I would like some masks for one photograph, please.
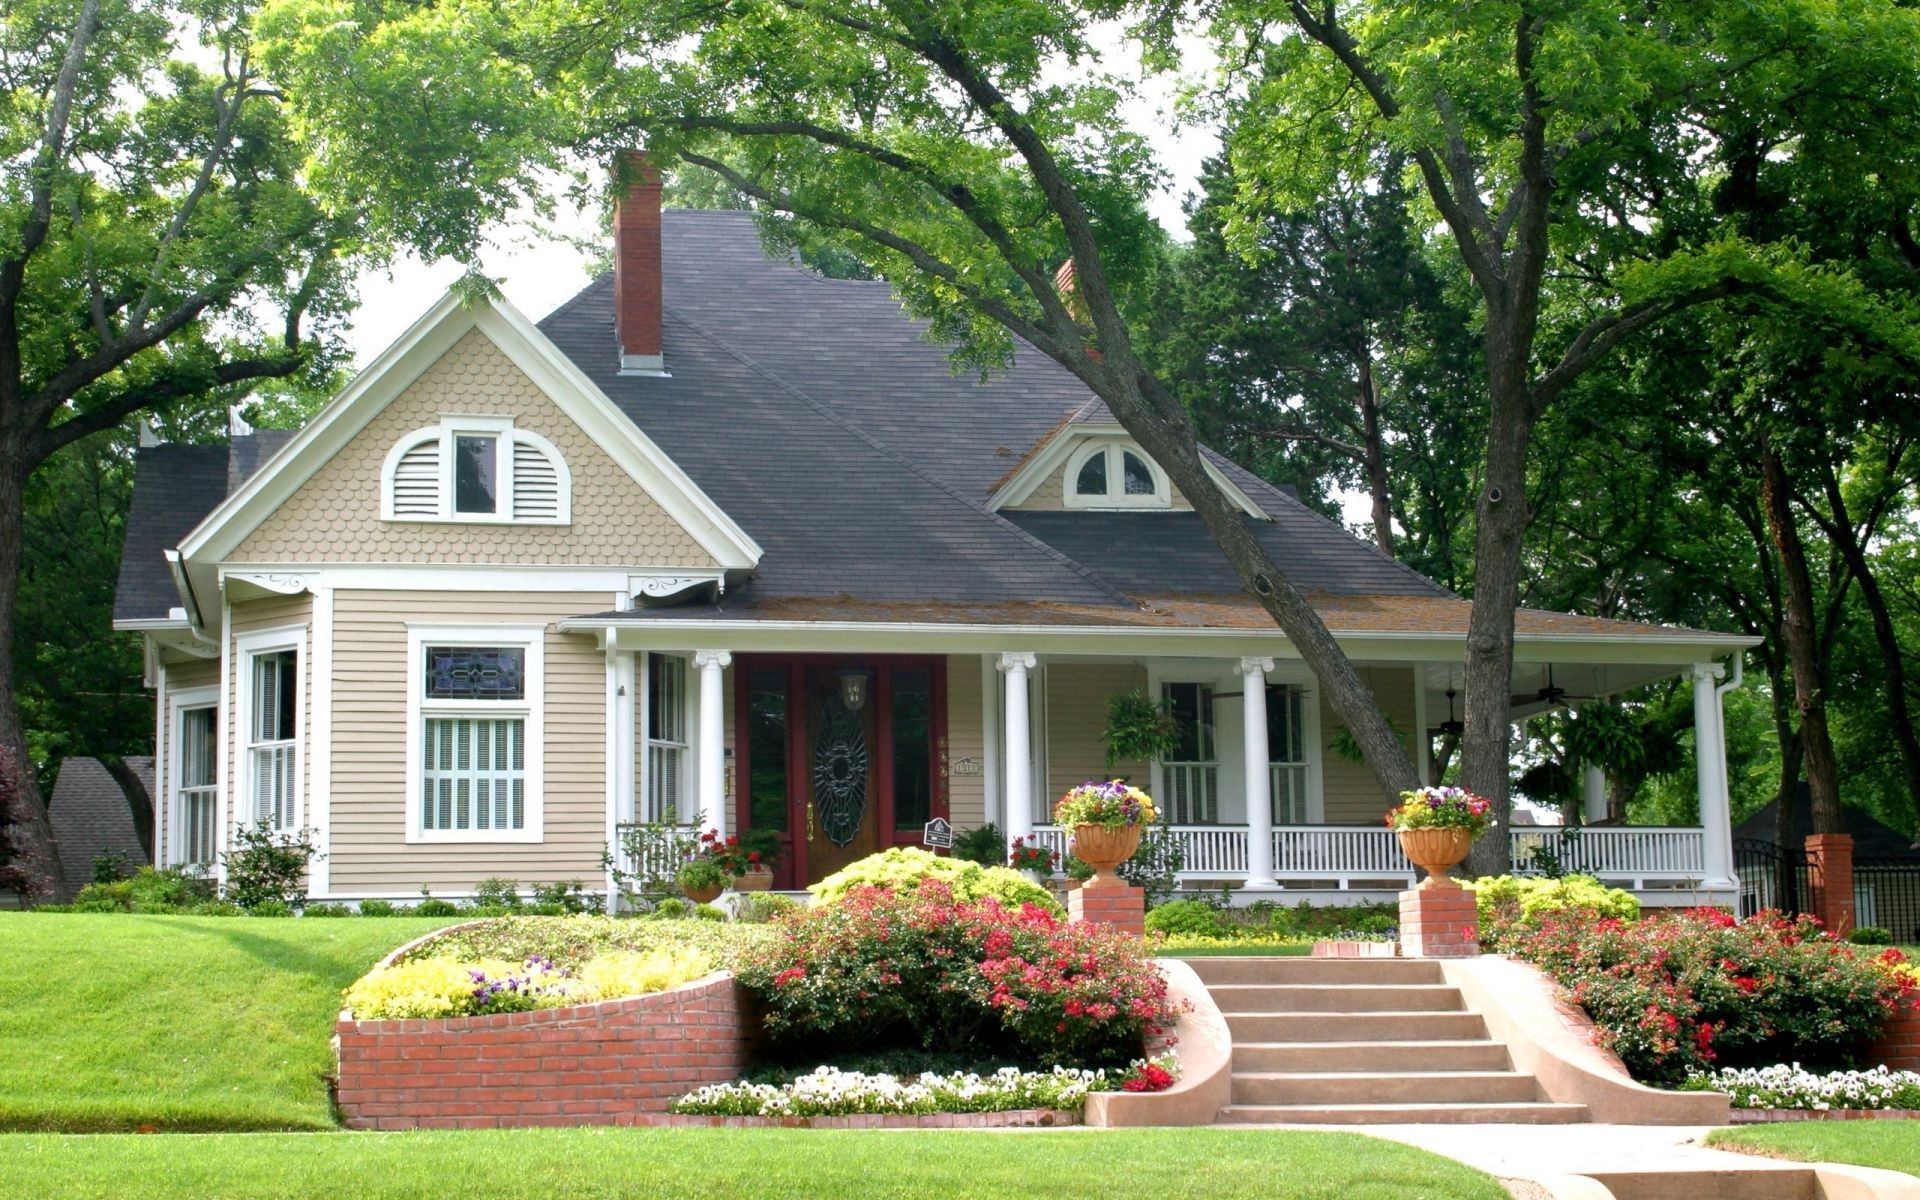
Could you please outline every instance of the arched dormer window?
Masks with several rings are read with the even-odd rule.
[[[571,476],[558,450],[550,441],[528,430],[514,428],[512,418],[448,415],[436,426],[416,430],[397,442],[387,456],[382,475],[382,519],[404,521],[463,521],[489,523],[569,524]]]
[[[1171,506],[1171,486],[1166,476],[1143,451],[1129,441],[1091,441],[1069,457],[1065,472],[1064,500],[1067,507],[1100,508],[1130,507],[1166,508]]]

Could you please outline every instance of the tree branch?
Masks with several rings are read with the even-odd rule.
[[[79,78],[89,44],[98,27],[100,0],[85,0],[77,19],[54,88],[45,129],[31,169],[31,188],[27,219],[20,230],[18,251],[0,264],[0,305],[11,306],[18,298],[23,285],[27,262],[44,242],[51,225],[53,183],[59,159],[65,152],[66,138]]]
[[[1595,319],[1582,328],[1556,365],[1539,379],[1530,390],[1530,404],[1536,417],[1544,411],[1553,398],[1603,358],[1617,343],[1630,334],[1674,312],[1734,294],[1744,285],[1730,278],[1681,295],[1637,302],[1616,313]]]
[[[86,437],[116,427],[137,412],[160,409],[189,396],[258,379],[286,377],[299,368],[305,356],[296,349],[283,354],[231,360],[207,370],[186,371],[121,392],[117,396],[94,405],[64,421],[36,432],[27,451],[29,464],[36,465],[65,447]]]

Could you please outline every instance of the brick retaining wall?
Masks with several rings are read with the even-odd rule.
[[[1880,1037],[1868,1050],[1868,1061],[1873,1065],[1883,1065],[1891,1069],[1920,1071],[1920,1008],[1911,1008],[1886,1024]]]
[[[337,1103],[346,1126],[357,1129],[457,1128],[640,1123],[644,1113],[664,1113],[672,1100],[700,1085],[731,1081],[745,1069],[756,1029],[734,978],[724,972],[667,992],[588,1005],[476,1017],[356,1021],[343,1014],[336,1026]]]

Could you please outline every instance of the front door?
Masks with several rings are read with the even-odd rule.
[[[879,766],[877,708],[870,694],[857,696],[859,708],[849,705],[840,669],[810,664],[804,671],[806,716],[801,777],[804,811],[799,836],[805,840],[807,876],[814,881],[879,850]]]

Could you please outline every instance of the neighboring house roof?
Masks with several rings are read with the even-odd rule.
[[[1911,832],[1903,833],[1886,825],[1862,809],[1843,804],[1843,815],[1847,833],[1853,838],[1853,854],[1857,858],[1895,859],[1920,862],[1920,851]],[[1778,800],[1768,803],[1736,826],[1733,835],[1736,839],[1750,839],[1774,844]],[[1798,847],[1813,830],[1811,794],[1804,781],[1797,788],[1789,826],[1790,845]]]
[[[63,903],[92,877],[94,860],[102,855],[119,854],[130,868],[148,861],[141,845],[125,793],[100,761],[90,757],[69,757],[62,762],[49,803],[48,814],[68,886],[66,895],[57,898]],[[145,782],[151,795],[152,758],[131,758],[126,761]]]
[[[1038,450],[1075,430],[1112,424],[1113,417],[1079,380],[1032,348],[1018,343],[1005,370],[956,373],[921,321],[908,319],[885,282],[830,280],[766,254],[748,213],[670,210],[662,216],[665,377],[619,373],[611,277],[599,279],[538,324],[553,347],[761,550],[749,581],[732,581],[721,599],[620,614],[626,620],[707,618],[1272,628],[1193,513],[1177,511],[991,511],[994,496]],[[1334,628],[1463,635],[1469,605],[1249,472],[1208,451],[1208,461],[1260,516],[1248,524],[1288,577],[1310,593]],[[267,442],[235,438],[231,465],[219,448],[162,447],[142,451],[116,619],[155,618],[180,604],[162,556],[194,527],[189,510],[215,514],[187,543],[217,549],[208,532],[246,505],[225,490],[259,492],[313,449],[310,428],[250,484],[242,485]],[[1696,632],[1522,612],[1522,634],[1708,638]],[[366,390],[375,364],[329,410]],[[504,324],[517,332],[524,323],[503,305]]]

